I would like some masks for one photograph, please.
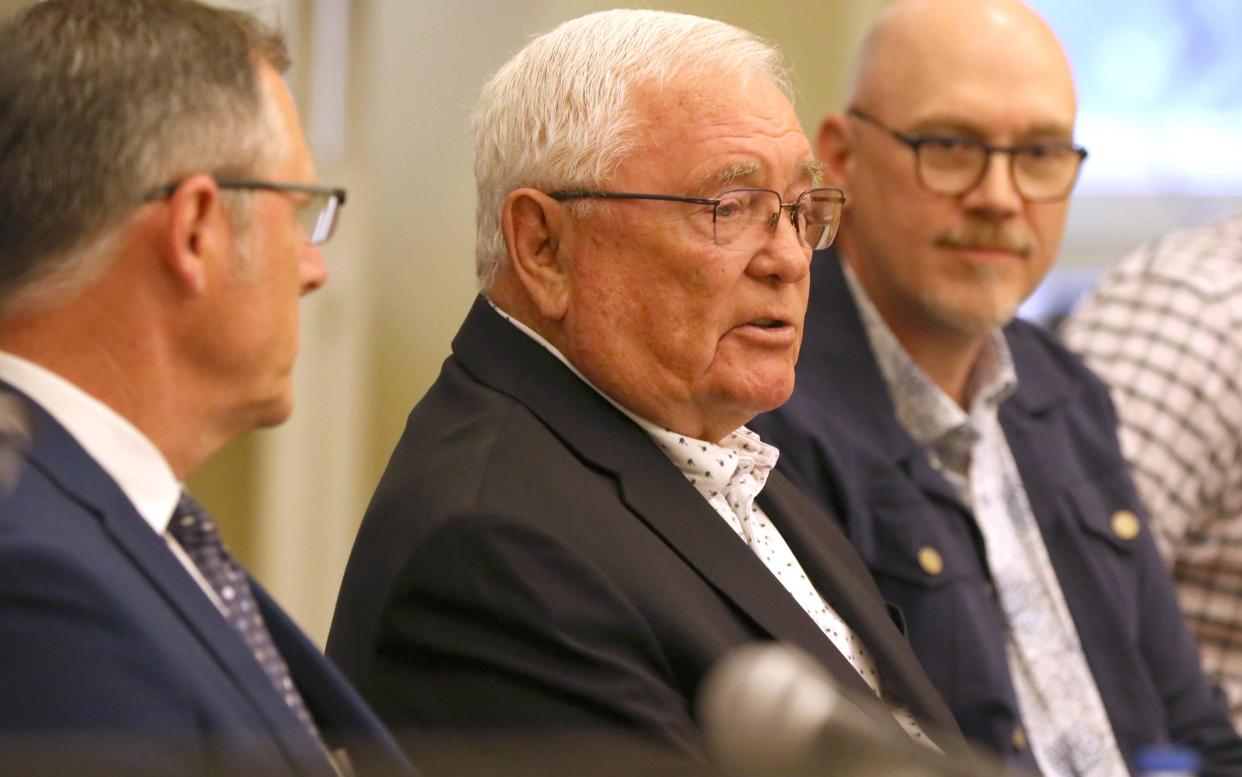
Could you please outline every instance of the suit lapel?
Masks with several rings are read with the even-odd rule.
[[[411,774],[413,770],[383,725],[339,671],[306,636],[256,581],[250,580],[254,595],[274,643],[286,662],[293,680],[318,726],[325,743],[333,750],[344,748],[349,751],[351,762],[359,774]]]
[[[637,458],[615,471],[621,482],[623,500],[634,513],[658,534],[696,571],[775,639],[798,644],[831,668],[834,675],[857,683],[865,690],[862,680],[782,585],[705,500],[665,458],[663,453],[652,444],[641,460]]]
[[[32,463],[71,497],[99,517],[102,529],[197,637],[267,725],[268,732],[294,764],[306,774],[331,774],[326,763],[307,763],[306,754],[315,752],[317,747],[271,684],[239,635],[235,632],[166,545],[164,541],[137,512],[112,478],[96,463],[67,431],[37,404],[27,399],[30,408],[33,440],[29,455]]]
[[[561,364],[548,351],[500,317],[483,298],[479,298],[454,342],[454,354],[474,377],[525,404],[561,440],[593,466],[604,469],[617,479],[623,503],[703,578],[774,639],[794,642],[816,655],[839,676],[858,676],[778,581],[638,426]]]
[[[804,341],[798,364],[797,380],[799,391],[813,396],[824,409],[822,415],[834,424],[834,434],[843,433],[867,448],[876,451],[906,474],[932,500],[955,506],[964,513],[966,509],[951,486],[929,464],[924,450],[900,425],[886,384],[870,348],[870,343],[835,248],[816,253],[812,268],[812,291],[806,319]]]
[[[850,626],[870,651],[885,686],[886,697],[902,703],[922,719],[950,726],[951,714],[920,668],[910,647],[889,616],[886,604],[872,582],[867,569],[831,519],[824,515],[778,472],[772,475],[760,499],[766,512],[789,544],[818,591]],[[867,691],[865,684],[858,678],[859,692]]]
[[[1064,458],[1065,452],[1049,445],[1064,438],[1055,428],[1061,417],[1058,410],[1074,400],[1074,395],[1065,382],[1049,382],[1043,376],[1062,374],[1058,365],[1048,363],[1048,357],[1021,339],[1010,336],[1008,340],[1018,378],[1018,390],[1000,406],[1000,421],[1023,482],[1041,484],[1040,489],[1027,489],[1027,497],[1043,535],[1047,538],[1057,531],[1058,501],[1067,475]]]

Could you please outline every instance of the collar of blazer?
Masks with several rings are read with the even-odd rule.
[[[277,742],[293,765],[309,774],[331,774],[329,764],[307,756],[316,752],[317,746],[275,690],[241,638],[224,619],[171,552],[164,538],[154,533],[111,478],[59,423],[39,405],[1,381],[0,388],[21,396],[28,408],[32,441],[27,455],[29,463],[73,500],[98,517],[101,529],[179,615],[188,628],[193,631],[265,722],[273,741]]]
[[[817,253],[813,262],[811,292],[797,374],[797,391],[790,406],[828,423],[845,437],[857,441],[897,464],[930,493],[948,502],[959,503],[954,491],[927,463],[920,446],[899,424],[883,378],[873,356],[858,310],[844,277],[840,255],[834,247]],[[1041,347],[1030,323],[1013,322],[1004,329],[1019,377],[1018,390],[1001,404],[1001,420],[1007,429],[1022,418],[1037,419],[1073,400],[1078,393],[1078,385],[1045,379],[1045,375],[1060,374],[1048,349]]]

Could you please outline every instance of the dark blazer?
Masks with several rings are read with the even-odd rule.
[[[793,400],[755,422],[757,430],[781,449],[779,466],[816,502],[838,518],[872,572],[884,596],[902,610],[912,646],[968,736],[1015,760],[1030,758],[1015,732],[1020,723],[1005,652],[1005,619],[993,589],[983,553],[983,540],[970,513],[899,423],[835,252],[824,252],[813,263],[811,300]],[[1018,320],[1004,329],[1020,381],[1017,391],[1000,406],[1000,419],[1122,753],[1128,757],[1143,745],[1174,740],[1202,751],[1212,774],[1242,773],[1242,746],[1217,695],[1203,679],[1194,645],[1182,621],[1172,585],[1147,528],[1146,515],[1119,449],[1114,412],[1104,385],[1043,330]],[[922,548],[936,549],[944,569],[926,571],[918,559]]]
[[[785,640],[811,653],[843,686],[862,696],[871,692],[797,603],[641,429],[479,298],[465,322],[436,383],[415,407],[368,510],[349,561],[328,643],[328,652],[394,729],[521,733],[528,743],[542,734],[633,733],[688,762],[702,762],[691,703],[706,672],[729,648],[754,640]],[[923,674],[857,557],[837,529],[779,474],[773,473],[759,499],[818,589],[866,643],[891,694],[933,725],[951,730],[942,740],[951,747],[958,737],[947,710]],[[875,726],[901,736],[891,716],[882,710]]]
[[[26,401],[33,438],[14,492],[0,502],[0,690],[0,772],[78,774],[332,775],[333,767],[278,694],[242,640],[114,482],[65,430],[36,404]],[[345,748],[358,774],[412,774],[411,768],[375,717],[339,673],[253,580],[261,613],[330,749]]]

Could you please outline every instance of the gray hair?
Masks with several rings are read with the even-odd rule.
[[[788,71],[778,50],[753,34],[722,22],[683,14],[645,10],[612,10],[576,18],[531,41],[498,70],[483,88],[473,118],[475,174],[478,200],[476,215],[476,271],[480,287],[487,290],[508,258],[500,222],[504,198],[518,187],[542,189],[598,187],[638,143],[639,118],[630,103],[634,93],[643,88],[701,76],[735,73],[764,76],[791,96]]]
[[[257,66],[262,61],[283,72],[289,63],[282,37],[244,13],[218,9],[190,0],[47,0],[30,6],[0,26],[0,246],[0,307],[37,288],[101,272],[106,252],[91,249],[91,243],[107,245],[109,228],[134,209],[147,191],[195,173],[242,176],[254,173],[277,150],[278,134],[272,131],[275,111],[263,97]]]

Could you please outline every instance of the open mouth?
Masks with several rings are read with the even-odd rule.
[[[761,318],[748,322],[748,325],[764,329],[773,329],[780,328],[786,325],[786,321],[768,318]]]

